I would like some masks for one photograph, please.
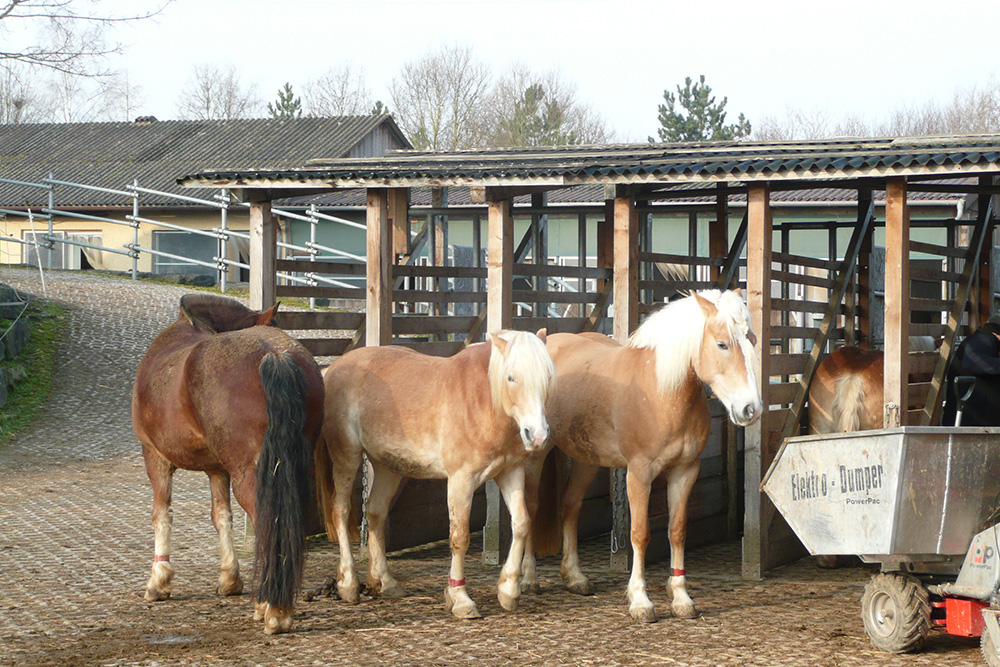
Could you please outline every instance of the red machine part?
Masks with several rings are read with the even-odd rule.
[[[964,598],[944,597],[945,616],[943,625],[948,634],[967,637],[979,637],[983,634],[984,626],[982,611],[989,608],[988,603]]]

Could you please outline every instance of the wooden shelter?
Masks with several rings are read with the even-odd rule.
[[[1000,192],[1000,135],[767,143],[731,142],[555,147],[445,153],[400,151],[381,158],[322,162],[303,169],[214,171],[182,177],[183,186],[229,188],[251,203],[251,300],[254,307],[268,306],[280,295],[365,298],[365,313],[306,313],[286,327],[294,329],[354,329],[351,338],[309,340],[316,354],[337,354],[356,345],[407,344],[446,354],[489,331],[511,327],[574,331],[594,329],[608,311],[616,340],[625,340],[648,310],[675,290],[741,287],[745,289],[760,350],[757,371],[766,410],[763,419],[745,430],[744,576],[754,578],[804,552],[758,487],[783,438],[802,431],[809,378],[822,356],[836,341],[870,343],[879,291],[871,288],[873,277],[884,267],[885,426],[936,423],[942,401],[942,383],[955,339],[987,319],[994,307],[992,198]],[[303,260],[278,260],[269,203],[275,199],[355,188],[367,190],[367,266]],[[467,187],[488,206],[487,267],[413,266],[414,247],[429,233],[411,234],[406,189],[417,186]],[[597,225],[597,266],[549,266],[543,235],[546,192],[581,185],[603,185],[606,203]],[[789,238],[797,233],[795,225],[775,229],[770,204],[772,192],[821,187],[856,191],[857,209],[852,221],[829,225],[832,251],[826,257],[792,253]],[[712,198],[701,207],[710,218],[708,256],[649,253],[650,217],[659,202],[692,196]],[[973,219],[911,220],[907,196],[918,191],[968,194]],[[291,271],[365,272],[367,288],[275,286],[276,269]],[[403,282],[411,277],[473,279],[469,291],[412,290]],[[530,194],[532,202],[519,213],[532,216],[531,232],[515,247],[513,198]],[[908,335],[943,336],[938,352],[908,355]],[[442,305],[461,302],[484,303],[479,313],[445,317]],[[407,302],[431,302],[440,316],[419,318],[405,312]],[[730,200],[746,196],[746,214],[731,234]],[[545,303],[578,304],[573,317],[551,318]],[[547,291],[547,277],[579,282],[574,292]],[[911,281],[941,286],[933,295],[911,296]],[[884,233],[884,264],[872,265],[872,248]],[[536,303],[531,317],[515,318],[515,303]],[[845,249],[835,250],[839,228],[851,235]],[[656,269],[664,264],[689,268],[678,276]],[[614,530],[626,536],[628,526],[616,515]],[[532,264],[525,263],[527,245],[534,247]],[[585,243],[586,224],[581,216],[581,248]],[[804,291],[789,297],[788,285]]]

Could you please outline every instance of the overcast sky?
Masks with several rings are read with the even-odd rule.
[[[196,64],[234,65],[244,81],[256,83],[261,98],[272,101],[286,80],[300,93],[306,82],[347,61],[363,70],[374,97],[388,102],[388,86],[401,67],[444,44],[467,45],[498,74],[520,60],[539,72],[555,69],[577,86],[578,97],[604,116],[620,140],[644,141],[657,128],[657,108],[665,88],[672,90],[688,76],[703,74],[720,98],[727,95],[731,121],[741,111],[751,120],[784,116],[787,108],[825,111],[834,121],[851,113],[879,122],[894,108],[950,99],[956,90],[997,82],[1000,65],[1000,2],[989,0],[849,0],[758,2],[718,0],[351,0],[175,0],[158,19],[121,30],[121,38],[130,45],[122,62],[132,83],[140,85],[146,102],[139,113],[176,119],[178,97]]]

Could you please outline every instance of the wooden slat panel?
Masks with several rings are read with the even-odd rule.
[[[589,318],[571,317],[562,318],[528,317],[515,317],[514,320],[513,328],[521,331],[537,332],[540,328],[545,328],[549,334],[554,333],[576,333],[584,331],[585,325],[589,322]]]
[[[645,252],[640,252],[638,256],[640,261],[645,262],[660,262],[678,264],[693,266],[710,266],[721,267],[726,263],[724,257],[694,257],[687,255],[682,255],[665,253]]]
[[[397,303],[413,302],[428,303],[487,303],[487,292],[451,291],[407,290],[398,289],[393,291],[393,300]]]
[[[311,261],[306,259],[278,259],[276,263],[278,271],[310,273],[348,276],[365,276],[367,272],[366,263],[324,260]]]
[[[835,260],[829,260],[786,253],[777,252],[772,254],[772,259],[775,263],[796,265],[829,270],[835,270],[839,268],[840,262]]]
[[[563,303],[567,304],[588,303],[595,303],[598,299],[599,295],[592,292],[559,292],[547,291],[543,292],[530,290],[513,290],[513,302],[526,302],[543,301],[547,303]]]
[[[769,386],[769,399],[771,405],[782,405],[790,403],[794,400],[795,395],[799,388],[797,381],[792,383],[771,383]],[[779,425],[774,425],[776,429],[780,429],[784,424]],[[774,410],[769,410],[769,415],[774,413]]]
[[[278,285],[276,289],[277,296],[300,298],[320,298],[354,300],[364,301],[366,297],[366,292],[364,288],[348,288],[324,286],[282,285]]]
[[[338,356],[345,353],[352,340],[348,338],[337,339],[331,338],[321,338],[317,339],[305,338],[299,338],[299,342],[303,344],[314,356]]]
[[[929,392],[931,388],[931,382],[922,382],[920,383],[910,383],[908,389],[908,394],[909,406],[911,409],[922,410],[925,404]]]
[[[966,252],[966,248],[954,248],[916,241],[911,240],[909,246],[911,254],[916,252],[956,258],[964,258]]]
[[[445,357],[454,355],[465,347],[463,342],[415,342],[405,339],[393,339],[393,344],[413,349],[421,353],[433,356],[438,356]]]
[[[951,300],[920,298],[911,297],[910,302],[910,311],[940,312],[949,312],[953,304]]]
[[[717,287],[715,283],[708,281],[684,280],[666,280],[661,278],[657,280],[645,280],[639,281],[639,286],[640,290],[660,290],[683,291],[699,291],[713,289]]]
[[[414,264],[410,265],[397,265],[393,267],[393,278],[401,277],[454,278],[476,278],[483,279],[487,277],[487,269],[474,267],[442,266],[429,266]]]
[[[781,376],[801,374],[810,355],[807,353],[796,353],[794,354],[776,354],[771,356],[771,373],[775,376]]]
[[[476,316],[457,316],[439,317],[419,315],[394,315],[392,323],[394,335],[408,335],[466,333],[478,319]]]
[[[941,324],[909,323],[909,335],[914,336],[931,336],[936,338],[944,335],[947,330],[947,325]]]
[[[777,270],[772,271],[772,279],[781,282],[785,282],[791,284],[797,284],[813,286],[824,288],[832,288],[837,284],[835,280],[822,277],[800,274]]]
[[[958,282],[962,278],[962,273],[953,272],[916,266],[910,267],[910,278],[915,279],[924,280],[932,282]]]
[[[552,265],[539,265],[518,263],[513,266],[513,276],[541,276],[571,278],[610,279],[612,275],[612,270],[607,268]]]
[[[911,352],[909,355],[909,365],[910,375],[914,376],[933,373],[935,366],[940,355],[936,350],[931,352]]]
[[[828,307],[828,303],[803,300],[773,298],[771,302],[772,311],[786,311],[816,313],[825,313]],[[838,312],[843,313],[843,305],[841,305]]]
[[[276,325],[286,330],[311,330],[315,329],[334,330],[356,330],[365,319],[365,314],[360,312],[299,311],[279,312],[275,320]]]

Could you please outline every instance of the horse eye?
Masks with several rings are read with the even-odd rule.
[[[508,375],[507,378],[508,382],[514,383],[514,379],[513,375]]]
[[[717,341],[717,345],[719,349],[725,351],[729,349],[729,347],[727,343],[722,341]]]

